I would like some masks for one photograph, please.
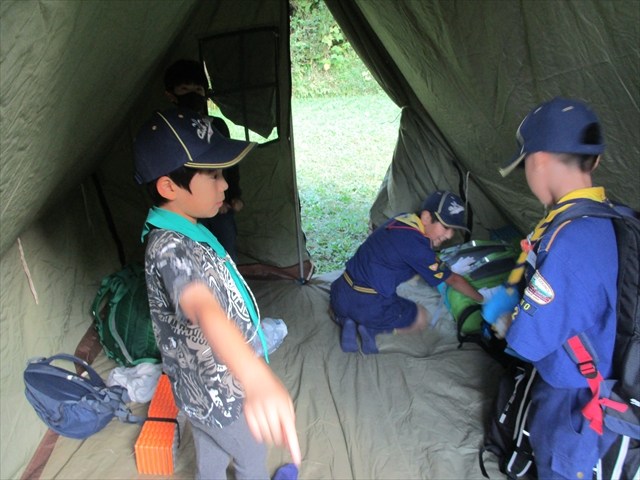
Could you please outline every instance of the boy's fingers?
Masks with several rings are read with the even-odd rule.
[[[275,444],[282,447],[283,441],[282,433],[280,427],[280,412],[277,406],[271,405],[261,405],[260,408],[256,408],[254,415],[257,427],[260,431],[260,435],[263,441],[268,444]]]
[[[256,441],[260,443],[265,442],[260,431],[260,428],[256,418],[252,411],[245,409],[245,418],[250,431],[256,440]]]
[[[281,424],[284,435],[285,444],[287,445],[290,451],[292,458],[294,464],[299,467],[301,463],[301,453],[295,423],[295,414],[293,410],[293,406],[291,403],[291,415],[284,418]]]
[[[280,445],[279,440],[281,440],[279,436],[273,434],[277,430],[271,426],[276,424],[277,420],[271,412],[262,411],[261,415],[258,419],[261,435],[264,442],[269,445],[273,444]]]

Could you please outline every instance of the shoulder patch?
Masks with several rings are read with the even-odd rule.
[[[540,305],[547,305],[553,300],[555,295],[553,289],[537,270],[526,287],[524,294],[536,303]]]
[[[520,302],[520,304],[515,307],[519,310],[517,311],[522,311],[532,316],[536,313],[537,309],[533,304],[529,302],[523,297]]]
[[[443,273],[441,272],[436,274],[435,273],[434,277],[440,279],[443,277]]]
[[[430,264],[429,269],[433,271],[437,271],[439,267],[439,264],[437,263],[435,263],[431,265]]]

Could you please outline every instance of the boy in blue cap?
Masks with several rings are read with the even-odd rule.
[[[429,325],[430,315],[424,307],[396,294],[396,287],[418,274],[433,288],[444,282],[480,303],[484,297],[462,277],[452,272],[450,268],[439,259],[434,249],[453,237],[455,229],[466,230],[464,204],[457,195],[446,191],[436,191],[426,198],[419,213],[397,215],[374,231],[358,249],[353,257],[347,262],[344,274],[332,283],[330,298],[334,321],[342,327],[341,347],[344,352],[358,352],[357,332],[360,336],[363,354],[379,353],[374,339],[376,334],[393,332],[406,333],[425,328]]]
[[[532,388],[529,433],[539,478],[591,478],[594,467],[616,439],[616,434],[598,422],[596,417],[603,418],[600,404],[590,402],[593,396],[588,383],[564,347],[571,337],[580,334],[590,343],[593,358],[598,359],[597,369],[605,380],[611,375],[616,326],[617,273],[618,267],[615,233],[610,218],[582,217],[546,230],[556,215],[587,199],[608,204],[603,187],[593,187],[591,173],[597,166],[605,148],[598,119],[593,111],[581,102],[563,98],[556,98],[534,108],[517,130],[519,151],[500,171],[504,177],[517,167],[524,167],[527,182],[533,193],[550,211],[529,236],[527,253],[523,253],[523,261],[512,273],[512,283],[524,275],[524,292],[518,305],[502,305],[484,317],[500,325],[511,349],[534,364],[539,374]],[[483,308],[491,311],[494,302],[501,303],[499,294]],[[588,420],[585,416],[589,410],[595,415]]]
[[[186,415],[192,427],[197,459],[196,479],[226,478],[226,468],[232,455],[237,478],[268,478],[265,442],[288,446],[295,463],[300,464],[301,456],[295,426],[295,415],[292,400],[284,387],[250,345],[255,335],[261,335],[258,308],[248,288],[218,241],[197,219],[213,217],[221,207],[227,185],[221,170],[238,163],[256,144],[224,138],[195,112],[185,109],[157,112],[139,130],[134,145],[136,180],[145,184],[156,206],[149,211],[143,234],[148,236],[145,265],[149,301],[155,336],[162,355],[164,370],[169,375],[176,404]]]

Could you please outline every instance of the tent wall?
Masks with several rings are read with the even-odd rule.
[[[102,279],[116,268],[118,260],[93,184],[84,182],[75,187],[18,237],[20,242],[14,242],[0,259],[0,372],[0,416],[1,444],[0,478],[15,478],[26,466],[46,429],[25,398],[22,373],[29,358],[63,352],[74,353],[78,343],[91,324],[91,304]]]
[[[6,1],[0,4],[1,34],[1,151],[0,202],[1,208],[0,283],[0,388],[2,399],[0,403],[0,478],[16,478],[26,466],[45,430],[23,393],[22,372],[28,359],[35,356],[47,356],[61,351],[73,353],[78,342],[91,323],[90,305],[102,278],[119,267],[117,251],[108,231],[94,185],[88,176],[105,157],[123,123],[123,114],[129,110],[147,81],[145,77],[170,46],[195,5],[195,1],[111,2]],[[38,302],[36,306],[16,241],[19,236]]]
[[[600,116],[608,146],[601,165],[594,173],[594,182],[606,187],[610,198],[640,209],[639,177],[640,129],[640,71],[639,52],[640,4],[636,1],[534,1],[522,2],[486,1],[410,0],[399,2],[380,0],[327,0],[328,5],[358,51],[366,58],[368,45],[377,45],[387,56],[373,61],[372,73],[380,80],[380,73],[391,68],[397,70],[395,83],[382,78],[381,84],[388,89],[399,85],[412,91],[419,100],[418,109],[408,96],[393,92],[390,98],[408,100],[417,117],[424,118],[423,108],[433,122],[412,128],[407,127],[403,114],[402,131],[391,172],[372,211],[372,219],[383,219],[405,207],[413,192],[426,193],[413,182],[405,195],[397,193],[405,178],[419,178],[440,188],[449,188],[454,177],[442,174],[452,159],[464,174],[468,173],[481,190],[474,197],[486,196],[506,214],[508,220],[525,233],[542,214],[542,207],[529,192],[523,175],[514,174],[505,180],[498,175],[498,167],[516,152],[515,130],[526,114],[538,103],[560,95],[581,99],[589,103]],[[480,205],[472,205],[484,224],[491,225],[497,218],[486,214],[483,200]],[[445,148],[430,149],[431,138],[441,138]]]
[[[142,223],[150,205],[145,190],[133,181],[132,145],[136,130],[155,110],[171,108],[164,95],[162,80],[164,69],[178,58],[198,58],[198,38],[216,33],[256,26],[277,25],[283,33],[280,42],[281,127],[280,140],[258,148],[243,162],[241,174],[246,207],[239,216],[241,261],[284,266],[298,264],[295,187],[290,139],[290,84],[288,42],[288,5],[287,1],[257,0],[251,2],[186,0],[182,1],[96,2],[18,1],[1,3],[2,146],[0,186],[1,224],[1,298],[0,331],[1,340],[0,478],[17,478],[25,468],[46,429],[24,397],[22,373],[28,358],[73,351],[91,324],[90,306],[102,278],[121,267],[119,250],[109,230],[96,186],[103,190],[126,261],[141,260],[145,247],[139,242]],[[38,299],[37,306],[29,285],[26,267]],[[24,249],[25,268],[17,244],[18,236]]]
[[[188,26],[168,52],[164,52],[156,61],[149,81],[142,89],[127,124],[114,148],[100,166],[104,179],[109,203],[116,203],[114,214],[120,235],[125,236],[124,243],[140,245],[140,226],[150,205],[144,188],[134,184],[131,148],[137,129],[156,110],[172,108],[164,94],[163,76],[165,68],[179,58],[199,59],[198,40],[215,34],[260,27],[271,26],[279,28],[279,51],[280,125],[279,140],[260,145],[240,165],[241,185],[243,192],[244,207],[236,216],[239,232],[238,238],[239,264],[260,263],[282,268],[298,264],[298,244],[296,212],[299,208],[296,198],[293,163],[290,139],[291,135],[290,93],[291,89],[288,37],[289,22],[287,1],[255,0],[248,2],[235,2],[231,0],[201,1],[191,15]],[[309,258],[302,243],[303,262]],[[135,258],[139,257],[139,247],[131,250]],[[122,195],[123,185],[132,192]],[[215,71],[209,71],[210,75],[215,76]],[[132,214],[137,218],[131,223]]]

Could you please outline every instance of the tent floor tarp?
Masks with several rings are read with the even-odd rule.
[[[473,344],[458,350],[453,321],[446,312],[433,328],[416,335],[378,336],[380,355],[344,354],[338,343],[339,329],[328,317],[329,284],[340,272],[314,277],[306,286],[288,281],[250,281],[264,317],[283,318],[288,327],[288,336],[271,358],[271,366],[288,388],[296,405],[297,425],[303,456],[300,478],[482,478],[478,463],[478,452],[483,436],[483,420],[489,409],[501,370],[500,366]],[[160,478],[137,474],[133,446],[142,427],[122,424],[114,419],[104,430],[83,441],[59,437],[39,479],[109,479]],[[193,478],[195,454],[188,426],[183,433],[173,478]],[[441,296],[420,279],[401,285],[399,293],[422,303],[433,313]],[[268,457],[268,466],[271,473],[291,460],[287,451],[271,447]],[[93,364],[105,380],[115,364],[101,353]],[[494,459],[487,458],[491,478],[501,478]],[[149,404],[131,404],[135,414],[145,414]]]

